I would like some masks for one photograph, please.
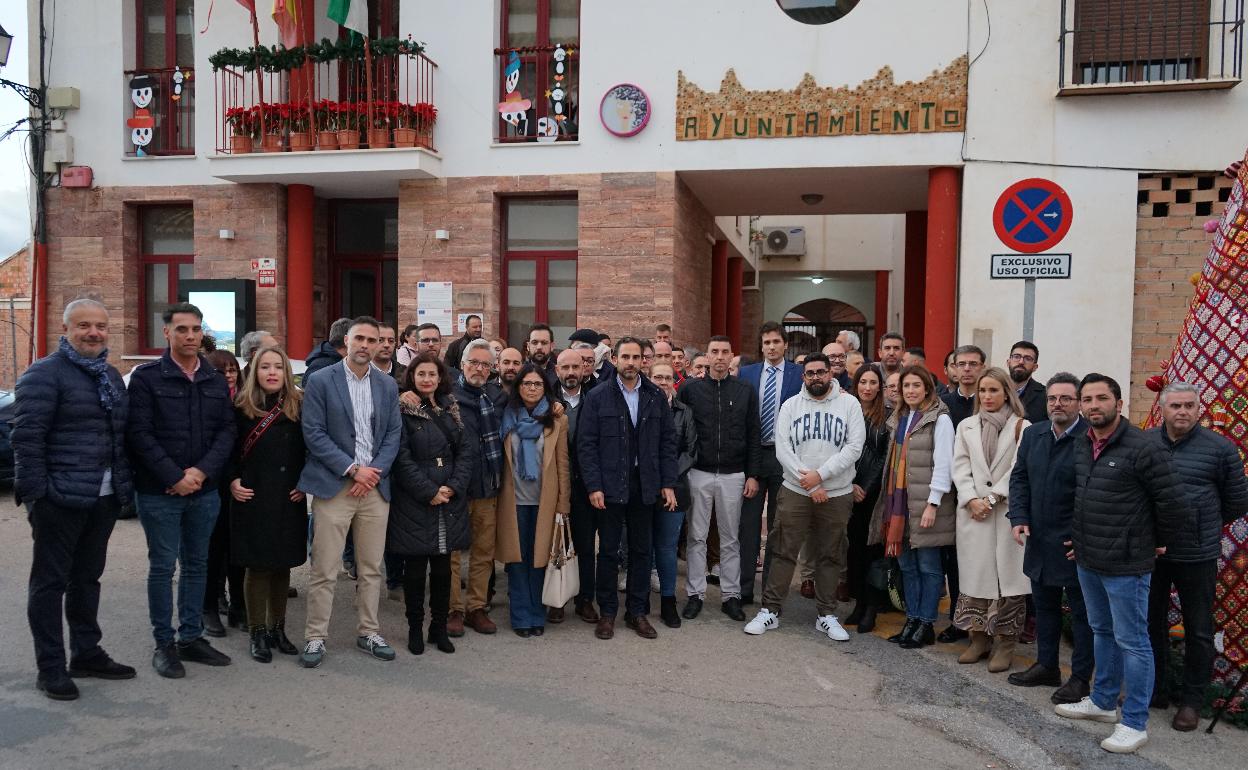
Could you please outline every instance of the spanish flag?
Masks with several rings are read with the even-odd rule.
[[[279,28],[281,41],[286,48],[293,48],[299,45],[299,16],[298,7],[301,0],[274,0],[272,12],[272,17]]]

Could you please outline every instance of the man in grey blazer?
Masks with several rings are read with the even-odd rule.
[[[380,337],[378,321],[369,317],[355,318],[346,337],[347,355],[342,361],[317,372],[304,383],[302,428],[309,455],[298,485],[300,490],[313,497],[313,538],[304,648],[299,662],[309,668],[318,666],[324,656],[338,567],[348,530],[353,531],[358,575],[356,603],[358,615],[357,648],[381,660],[394,660],[395,652],[379,634],[378,607],[383,579],[381,571],[390,500],[390,469],[397,453],[401,430],[397,385],[370,363]]]

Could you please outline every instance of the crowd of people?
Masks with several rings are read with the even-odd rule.
[[[34,538],[28,609],[42,691],[56,700],[79,697],[72,677],[131,678],[136,673],[103,651],[97,615],[107,544],[121,506],[134,499],[148,545],[148,602],[157,674],[185,677],[184,661],[220,667],[232,662],[204,637],[226,635],[218,613],[249,632],[249,657],[266,664],[282,653],[311,669],[326,659],[335,588],[343,571],[356,583],[356,648],[381,661],[396,659],[378,621],[382,593],[405,602],[409,653],[452,652],[465,630],[494,635],[495,562],[505,565],[509,627],[520,638],[534,638],[567,619],[565,607],[544,604],[544,584],[564,521],[576,550],[579,588],[571,609],[602,640],[613,639],[622,592],[626,628],[653,640],[651,593],[659,593],[658,619],[670,629],[697,619],[715,582],[722,612],[754,636],[778,629],[794,578],[817,609],[816,633],[838,642],[872,631],[894,592],[904,595],[905,624],[889,641],[907,649],[966,640],[958,662],[1007,673],[1021,637],[1034,628],[1037,663],[1008,677],[1013,685],[1051,687],[1058,715],[1116,724],[1103,749],[1133,752],[1147,740],[1148,709],[1177,701],[1174,729],[1195,730],[1213,662],[1212,606],[1221,526],[1248,512],[1248,484],[1235,446],[1200,424],[1200,395],[1189,383],[1171,382],[1160,396],[1164,425],[1145,432],[1123,417],[1120,385],[1107,375],[1057,373],[1039,383],[1039,349],[1027,340],[1013,345],[1005,367],[989,367],[983,349],[963,344],[944,357],[945,386],[928,369],[925,352],[894,333],[881,334],[873,361],[853,331],[790,361],[784,327],[769,321],[759,329],[757,362],[736,354],[728,336],[712,336],[703,350],[675,347],[670,326],[658,325],[652,339],[576,330],[561,351],[550,327],[534,324],[520,349],[484,336],[479,316],[444,350],[437,325],[398,327],[366,317],[336,321],[297,383],[288,355],[267,331],[245,335],[238,354],[204,353],[202,314],[193,304],[174,304],[164,314],[165,353],[131,372],[128,387],[108,361],[109,314],[100,302],[79,298],[66,307],[60,349],[29,367],[16,384],[16,497],[28,510]],[[1187,648],[1181,684],[1166,679],[1171,588],[1181,601]],[[302,647],[286,636],[291,570],[310,560]],[[1074,635],[1070,676],[1063,681],[1058,660],[1065,603]],[[681,553],[688,567],[682,587],[676,570]],[[949,623],[937,633],[945,593]]]

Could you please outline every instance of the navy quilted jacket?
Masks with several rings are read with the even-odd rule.
[[[1198,425],[1177,442],[1172,441],[1161,426],[1147,432],[1170,457],[1171,463],[1184,488],[1192,513],[1194,526],[1184,528],[1169,545],[1164,558],[1170,561],[1187,563],[1214,560],[1221,555],[1221,527],[1248,513],[1248,482],[1245,478],[1242,461],[1234,445],[1227,439]]]
[[[58,351],[32,364],[16,383],[14,425],[11,438],[15,456],[15,496],[20,504],[45,498],[55,505],[70,508],[87,508],[97,501],[105,470],[111,468],[114,491],[122,501],[129,500],[133,492],[130,465],[124,448],[125,432],[129,403],[121,376],[111,367],[109,375],[122,398],[110,414],[101,406],[95,379]]]

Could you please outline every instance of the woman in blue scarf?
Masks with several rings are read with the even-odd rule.
[[[556,401],[549,382],[541,370],[528,363],[520,371],[502,418],[502,436],[504,463],[497,508],[496,558],[506,565],[511,623],[514,632],[521,637],[541,636],[544,631],[545,613],[541,600],[545,574],[557,513],[567,515],[570,511],[570,480],[566,415],[555,416],[550,408]]]

